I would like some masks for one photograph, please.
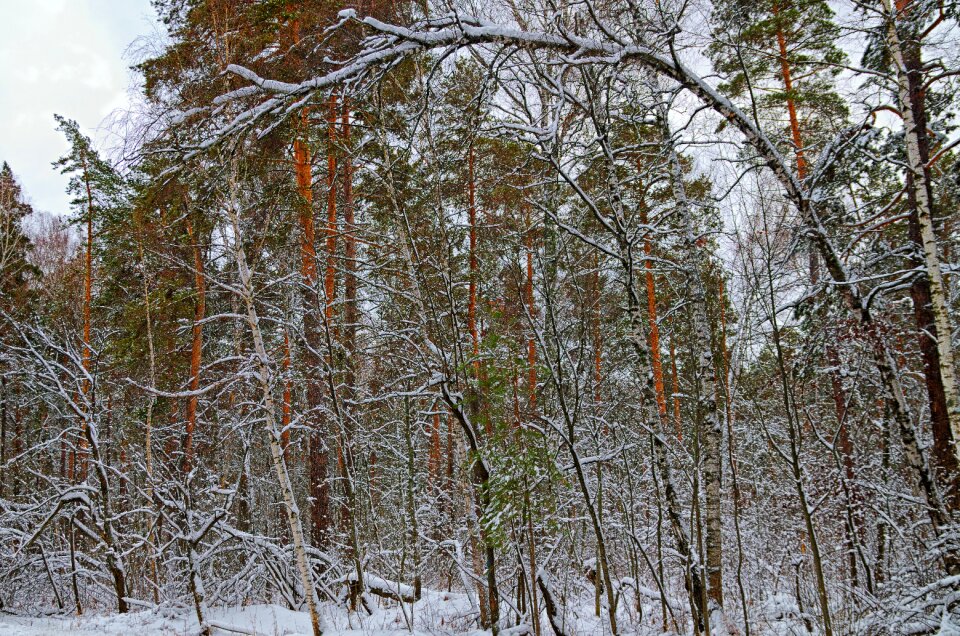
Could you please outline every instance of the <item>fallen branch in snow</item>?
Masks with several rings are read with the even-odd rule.
[[[549,621],[556,636],[568,636],[564,630],[562,621],[559,616],[558,606],[554,598],[552,582],[548,573],[542,569],[537,572],[536,578],[538,586],[541,591]]]
[[[256,632],[250,629],[216,621],[207,621],[207,623],[210,627],[224,631],[255,636]]]
[[[145,608],[153,611],[157,611],[160,607],[158,605],[152,602],[142,600],[130,597],[124,597],[124,598],[128,605]]]
[[[658,591],[639,584],[632,577],[625,577],[620,580],[622,588],[632,588],[638,595],[657,602],[661,601],[661,595]],[[668,607],[676,612],[682,610],[682,605],[676,601],[668,597],[664,599]]]
[[[370,574],[364,574],[363,580],[366,591],[378,596],[401,602],[412,603],[420,599],[414,587],[398,582],[392,581]],[[338,580],[338,583],[345,584],[355,583],[357,579],[356,573],[351,573],[346,576]]]

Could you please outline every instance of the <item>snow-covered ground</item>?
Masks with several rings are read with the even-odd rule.
[[[81,636],[94,635],[167,636],[198,633],[197,619],[188,612],[156,611],[145,610],[132,612],[125,615],[86,615],[79,617],[26,617],[0,616],[0,636],[34,636],[60,634]],[[310,624],[308,615],[271,605],[262,605],[242,608],[211,609],[211,619],[215,622],[241,627],[257,634],[276,635],[309,634]],[[215,633],[227,633],[215,629]]]
[[[487,636],[491,633],[477,630],[477,615],[465,594],[428,590],[424,590],[422,598],[411,606],[368,594],[367,601],[373,612],[349,613],[343,605],[321,603],[320,612],[325,624],[324,636]],[[199,632],[199,624],[192,608],[141,609],[122,615],[107,611],[86,613],[82,616],[28,616],[0,613],[0,636],[196,636]],[[255,634],[259,636],[312,636],[308,613],[293,611],[281,605],[261,604],[238,607],[210,608],[207,617],[215,636],[235,636],[239,634]],[[770,594],[763,604],[762,616],[751,632],[765,636],[806,636],[810,634],[792,598],[788,594]],[[564,608],[562,618],[566,633],[577,636],[603,636],[610,633],[606,620],[595,616],[592,605],[571,604]],[[659,607],[644,604],[645,626],[631,622],[626,614],[618,612],[622,633],[632,636],[658,636],[663,633],[656,626]],[[521,626],[501,630],[501,636],[525,636],[532,632]],[[552,634],[546,613],[541,613],[544,634]],[[960,636],[960,632],[943,629],[938,634]],[[715,625],[713,633],[729,633]],[[691,626],[685,625],[678,630],[684,634]],[[811,619],[810,625],[818,635],[815,622]],[[383,581],[372,576],[370,581]]]
[[[321,615],[326,625],[324,636],[489,636],[490,632],[478,631],[476,610],[472,610],[468,598],[463,594],[424,590],[422,598],[414,604],[404,603],[401,607],[394,601],[368,595],[373,612],[348,613],[345,607],[326,602],[321,605]],[[182,636],[199,634],[199,625],[192,608],[162,608],[140,609],[124,615],[91,612],[82,616],[19,616],[0,613],[0,636]],[[308,613],[290,610],[280,605],[263,604],[238,607],[209,608],[208,620],[215,636],[235,636],[239,634],[255,634],[259,636],[312,636]],[[798,616],[796,605],[787,595],[773,594],[764,603],[764,620],[753,631],[764,636],[808,636],[809,632]],[[562,619],[567,633],[578,636],[603,636],[610,632],[605,620],[595,616],[592,606],[573,605],[566,607]],[[632,636],[655,636],[663,633],[654,627],[630,624],[620,612],[621,631]],[[532,632],[523,626],[500,630],[501,636],[524,636]],[[645,604],[644,616],[655,617],[660,608]],[[553,634],[544,612],[541,617],[544,634]],[[954,632],[943,631],[952,636],[960,636]]]
[[[198,625],[195,615],[188,611],[159,611],[143,610],[126,614],[88,615],[80,617],[32,617],[0,616],[0,636],[51,636],[55,634],[86,636],[95,634],[125,636],[170,636],[198,633]],[[210,609],[211,624],[238,628],[262,636],[311,635],[309,616],[305,613],[292,611],[276,605],[256,605],[247,607]],[[330,629],[325,634],[341,636],[352,635],[384,636],[397,633],[408,633],[401,613],[380,611],[370,616],[352,616],[352,629],[344,614],[325,617]],[[215,628],[215,635],[238,633]],[[432,630],[413,632],[423,634],[443,633]]]
[[[413,621],[414,634],[426,636],[483,634],[471,628],[470,608],[465,595],[425,592],[424,598],[412,606],[406,603],[402,609],[392,602],[390,607],[379,608],[369,615],[364,612],[348,614],[346,610],[329,605],[323,605],[322,614],[328,627],[324,636],[387,636],[395,634],[410,634],[408,621]],[[162,609],[134,611],[124,615],[91,613],[83,616],[29,617],[0,614],[0,636],[94,636],[176,636],[197,634],[199,626],[195,614],[187,609]],[[252,605],[238,608],[210,608],[209,617],[210,624],[240,629],[233,631],[216,628],[212,632],[218,636],[245,633],[261,636],[311,635],[309,616],[303,612],[296,612],[277,605]]]

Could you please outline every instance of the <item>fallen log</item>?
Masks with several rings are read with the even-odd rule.
[[[392,581],[370,574],[364,573],[363,578],[363,585],[366,591],[372,594],[399,602],[413,603],[420,599],[420,595],[413,586],[408,585],[398,582]],[[357,581],[357,576],[355,572],[341,578],[339,582],[347,585],[354,586]]]

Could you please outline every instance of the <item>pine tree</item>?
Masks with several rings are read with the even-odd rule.
[[[20,185],[7,162],[4,161],[0,170],[0,312],[12,315],[20,315],[27,307],[30,283],[39,277],[40,271],[29,261],[32,244],[24,229],[24,222],[33,212],[32,207],[26,201]],[[8,436],[11,420],[11,394],[5,360],[0,356],[0,498],[4,497],[7,484],[9,480],[6,464],[8,456]],[[8,335],[4,329],[4,335],[0,337],[0,346],[9,346]],[[11,445],[18,449],[20,441],[18,434]]]
[[[4,161],[0,170],[0,296],[3,300],[1,307],[10,311],[12,303],[24,300],[29,282],[39,274],[30,261],[31,242],[25,231],[24,222],[33,212],[32,206],[26,201],[20,185],[8,163]]]
[[[81,133],[75,121],[55,115],[59,130],[65,136],[70,148],[69,153],[54,163],[54,167],[59,168],[62,173],[71,175],[66,192],[75,196],[72,203],[77,212],[76,222],[85,228],[83,291],[82,366],[85,377],[82,383],[82,398],[86,403],[87,417],[92,419],[94,407],[89,401],[91,397],[93,370],[92,316],[93,312],[95,244],[99,229],[105,226],[110,220],[106,213],[114,213],[121,208],[123,187],[120,176],[107,161],[103,160],[93,147],[90,139]],[[70,476],[83,480],[86,471],[87,440],[83,432],[90,423],[84,421],[78,450],[71,457]]]
[[[822,0],[763,0],[759,2],[740,0],[723,0],[714,6],[712,17],[714,41],[707,49],[717,69],[727,77],[721,89],[733,96],[747,99],[748,108],[770,128],[786,153],[794,156],[797,174],[801,183],[805,180],[824,145],[845,121],[848,108],[835,90],[835,80],[846,57],[837,43],[839,32],[831,7]]]

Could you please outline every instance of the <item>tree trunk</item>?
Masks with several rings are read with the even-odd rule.
[[[954,511],[960,507],[960,482],[960,465],[954,450],[954,436],[951,426],[941,369],[938,347],[938,333],[932,309],[929,280],[923,275],[917,275],[911,284],[910,292],[914,313],[918,343],[923,362],[923,370],[930,413],[933,440],[932,457],[946,504]],[[914,201],[916,185],[909,173],[907,179],[908,200],[912,208],[908,218],[908,227],[910,238],[919,250],[922,245],[920,225]],[[918,259],[913,259],[913,267],[920,267],[924,264]]]
[[[847,407],[845,394],[839,369],[840,361],[836,347],[828,344],[826,348],[827,362],[831,369],[830,377],[838,428],[837,442],[842,465],[842,478],[848,512],[844,539],[851,579],[854,588],[858,585],[857,551],[864,535],[862,520],[860,512],[861,506],[859,491],[855,482],[855,467],[853,457],[853,444],[849,434],[850,427],[847,418]]]
[[[273,382],[270,361],[259,324],[259,319],[254,300],[254,293],[251,277],[242,243],[242,234],[234,191],[227,209],[233,232],[233,252],[239,275],[240,289],[246,308],[246,320],[252,336],[256,358],[258,377],[262,393],[262,401],[272,461],[278,480],[287,515],[287,519],[294,548],[295,559],[310,616],[314,636],[321,636],[324,628],[317,610],[318,600],[306,554],[306,547],[299,508],[296,502],[283,454],[280,432],[277,428],[275,416],[276,408],[273,395]],[[236,187],[231,182],[231,189]]]
[[[434,404],[435,411],[432,416],[430,432],[430,447],[428,463],[428,474],[430,479],[430,483],[435,487],[439,487],[441,452],[440,427],[440,414],[437,410],[440,405]]]
[[[74,526],[74,519],[72,515],[68,521],[68,526],[69,538],[68,536],[71,571],[71,585],[75,602],[75,609],[77,616],[81,616],[83,612],[78,582],[76,556],[76,532]]]
[[[530,615],[534,636],[541,636],[539,609],[538,587],[534,581],[537,575],[537,565],[529,482],[525,474],[523,480],[523,490],[529,565],[530,583]],[[527,228],[525,234],[526,260],[526,308],[532,322],[536,314],[534,299],[534,254],[533,231],[528,208],[527,217]],[[531,418],[537,415],[537,388],[536,347],[533,329],[530,325],[527,341],[528,387],[528,407]]]
[[[475,161],[475,150],[472,142],[468,152],[468,209],[469,231],[469,278],[468,327],[471,337],[473,360],[472,364],[474,384],[470,391],[471,416],[484,421],[488,430],[490,423],[480,402],[479,384],[482,379],[481,373],[479,328],[477,322],[477,294],[479,282],[479,261],[477,251],[477,223]],[[494,549],[483,527],[483,513],[489,506],[487,486],[489,475],[486,465],[476,460],[472,470],[473,490],[478,529],[483,546],[484,564],[474,561],[479,570],[478,575],[486,573],[487,587],[486,594],[483,589],[478,590],[481,604],[482,614],[486,614],[484,627],[490,627],[496,635],[499,629],[499,598],[496,580]],[[471,450],[479,452],[479,440],[474,440]]]
[[[683,178],[683,171],[673,144],[665,113],[661,113],[661,123],[667,151],[673,191],[684,229],[684,251],[683,258],[690,286],[690,303],[696,337],[694,346],[697,350],[697,374],[701,389],[697,406],[702,415],[703,429],[701,435],[703,446],[703,477],[705,497],[706,535],[706,568],[709,600],[721,611],[723,606],[722,573],[722,544],[721,491],[722,469],[721,437],[722,433],[716,373],[712,352],[710,323],[708,314],[706,289],[697,256],[697,236]]]
[[[309,484],[312,541],[316,545],[324,545],[327,537],[329,514],[329,488],[327,482],[327,455],[323,437],[323,427],[317,414],[322,405],[322,390],[316,371],[323,362],[318,353],[322,350],[321,331],[321,322],[318,315],[320,304],[318,285],[318,264],[313,206],[312,169],[309,148],[303,140],[309,121],[307,108],[300,111],[301,136],[294,141],[294,168],[299,197],[300,251],[300,264],[306,376],[306,409],[308,426]]]
[[[85,407],[88,411],[87,418],[92,414],[93,406],[90,402],[91,396],[92,347],[91,338],[92,316],[92,283],[93,277],[92,270],[94,235],[93,217],[94,209],[91,184],[85,153],[82,160],[83,179],[87,196],[86,245],[84,267],[83,335],[82,350],[82,366],[84,374],[82,381],[82,397],[86,403]],[[86,477],[86,432],[82,430],[78,449],[71,471],[71,478],[81,481]],[[85,420],[80,426],[86,427]]]
[[[281,444],[284,454],[285,461],[289,463],[290,459],[288,449],[290,442],[290,427],[292,419],[292,386],[291,369],[292,363],[290,341],[288,331],[284,327],[283,334],[283,386],[281,416]]]
[[[654,459],[658,473],[663,484],[667,513],[677,552],[681,557],[684,568],[685,587],[687,592],[696,633],[700,633],[706,625],[707,619],[704,600],[707,596],[703,587],[700,560],[693,555],[691,542],[686,530],[680,510],[680,504],[667,454],[666,445],[661,437],[656,434],[652,436],[653,441]]]
[[[337,166],[336,151],[337,97],[331,94],[328,104],[327,129],[328,142],[327,151],[327,218],[325,230],[326,262],[323,287],[323,331],[329,337],[333,330],[335,286],[335,266],[337,239],[337,198],[335,185]],[[332,516],[330,508],[329,455],[327,440],[330,434],[330,422],[323,421],[316,424],[311,439],[311,495],[313,502],[311,514],[314,543],[322,546],[328,544],[332,523]],[[317,405],[308,405],[313,411],[322,404],[322,394],[318,383],[313,399]],[[325,363],[330,369],[335,361],[329,356],[329,349]],[[322,334],[318,333],[317,340],[319,346]]]
[[[153,333],[153,323],[149,291],[148,272],[145,257],[142,237],[138,236],[137,243],[142,272],[142,277],[145,310],[146,316],[146,331],[148,348],[150,389],[156,389],[156,360]],[[144,447],[146,478],[147,482],[146,489],[148,502],[152,506],[154,490],[153,478],[154,474],[153,465],[152,437],[153,431],[153,410],[155,406],[156,396],[149,392],[146,413]],[[151,524],[147,539],[150,563],[153,599],[155,604],[159,604],[159,582],[156,551],[154,542],[155,532],[154,524]]]
[[[352,402],[356,397],[356,337],[359,319],[357,304],[357,248],[354,197],[353,192],[353,168],[349,145],[351,137],[351,116],[349,104],[345,97],[342,107],[341,135],[344,141],[345,157],[343,162],[344,224],[345,245],[344,252],[344,332],[343,336],[345,375],[344,389],[347,399]],[[344,438],[341,443],[343,458],[342,474],[346,497],[346,504],[343,509],[342,521],[349,534],[347,556],[352,560],[358,579],[358,589],[362,591],[363,571],[359,546],[360,540],[357,525],[357,513],[358,505],[354,478],[355,472],[355,457],[353,448],[356,431],[357,414],[352,412],[352,407],[337,400],[334,394],[334,405],[342,404],[342,410],[338,407]]]
[[[540,590],[543,597],[548,619],[554,632],[555,636],[568,636],[561,616],[561,610],[558,606],[558,602],[554,597],[552,582],[549,576],[546,572],[541,570],[536,573],[536,583]]]
[[[192,537],[184,537],[183,541],[185,549],[187,562],[189,587],[194,603],[194,607],[200,629],[201,636],[210,636],[212,632],[211,627],[208,622],[209,614],[207,607],[205,590],[198,564],[199,560]],[[193,527],[191,520],[192,515],[188,511],[186,515],[187,531],[193,533]]]
[[[337,96],[333,94],[329,97],[327,127],[328,138],[327,157],[327,214],[326,237],[326,268],[324,281],[325,299],[325,318],[328,330],[333,330],[334,305],[336,286],[337,217],[337,194],[336,190],[337,156],[336,152],[337,136]]]
[[[93,418],[93,414],[88,412],[83,430],[92,459],[97,482],[99,500],[100,530],[100,539],[103,543],[106,551],[105,565],[112,578],[119,614],[128,612],[126,581],[126,571],[123,559],[125,552],[118,542],[114,528],[114,510],[109,476],[112,472],[101,452],[96,424]],[[81,402],[80,408],[87,406]]]
[[[953,443],[960,438],[960,405],[952,339],[952,331],[933,220],[933,195],[929,167],[929,145],[926,122],[920,43],[915,36],[901,37],[901,30],[897,28],[911,7],[911,0],[901,0],[894,6],[891,0],[881,0],[887,16],[887,45],[893,61],[904,128],[908,181],[908,195],[911,208],[910,230],[912,240],[919,243],[926,275],[925,282],[929,289],[929,306],[922,292],[914,297],[915,312],[929,307],[935,332],[929,332],[929,337],[935,340],[944,402],[934,406],[934,399],[940,399],[935,377],[928,377],[927,381],[932,413],[935,407],[941,422],[934,421],[935,455],[938,464],[944,471],[960,462],[960,448]],[[945,407],[951,436],[947,437],[942,427],[941,407]],[[948,490],[952,490],[957,474],[955,468],[952,473],[946,473]],[[942,456],[951,445],[954,457],[952,462]],[[932,363],[932,353],[924,352],[925,363]],[[926,322],[928,314],[917,318]]]
[[[187,408],[187,418],[185,434],[183,445],[183,472],[188,474],[191,469],[193,456],[193,442],[196,423],[199,398],[198,392],[200,385],[200,372],[203,342],[203,321],[205,317],[205,283],[203,258],[198,236],[193,223],[188,216],[186,220],[186,225],[192,248],[195,292],[196,293],[192,334],[189,389],[191,393],[188,399]]]
[[[536,314],[534,301],[534,257],[533,230],[530,223],[529,212],[527,218],[527,227],[524,238],[526,254],[526,270],[525,293],[526,309],[532,323]],[[534,335],[532,327],[529,327],[526,345],[527,351],[528,379],[527,378],[528,407],[530,414],[535,413],[537,408],[537,383],[536,348]],[[530,587],[535,590],[536,585]]]
[[[462,408],[458,399],[451,395],[445,382],[441,387],[443,399],[454,418],[458,421],[474,456],[472,465],[473,507],[479,527],[479,534],[483,544],[484,562],[482,569],[486,579],[487,611],[483,610],[484,601],[481,597],[481,613],[485,628],[490,628],[495,636],[499,631],[499,594],[496,576],[495,547],[482,525],[484,513],[491,506],[489,489],[490,473],[486,463],[481,456],[477,429]],[[481,586],[478,591],[484,592]]]
[[[676,361],[676,353],[674,340],[672,336],[670,338],[670,347],[671,365],[673,414],[675,433],[678,440],[682,441],[683,435],[681,413],[681,408],[679,396],[680,392],[678,372]]]
[[[653,271],[652,254],[651,227],[647,227],[644,239],[644,269],[650,339],[651,361],[657,405],[662,423],[666,423],[667,406],[660,349],[659,325],[657,320],[656,287]],[[642,200],[640,206],[640,223],[645,226],[649,225],[647,206]]]

